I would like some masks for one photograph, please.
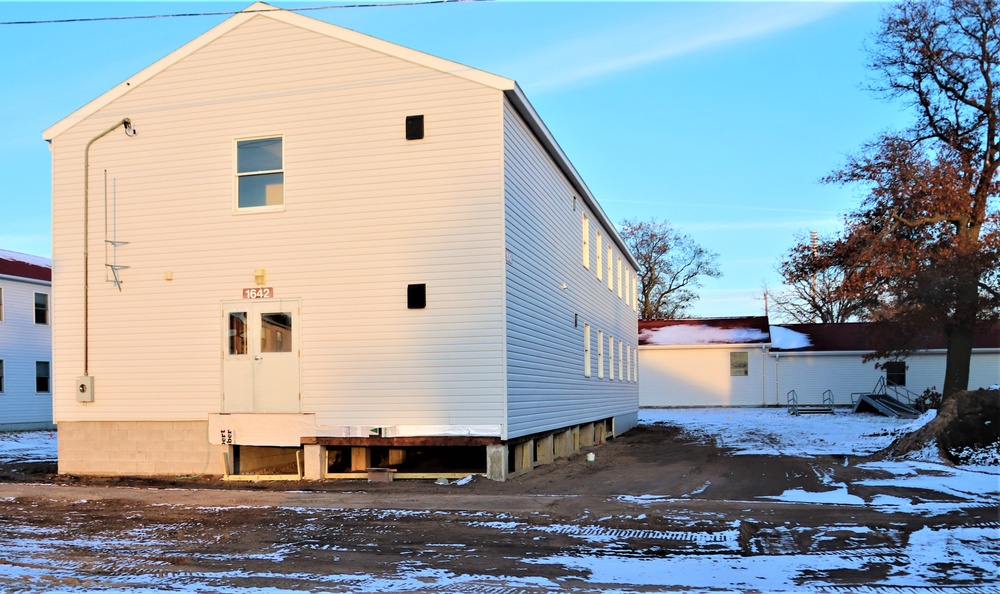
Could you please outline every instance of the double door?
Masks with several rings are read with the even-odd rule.
[[[223,303],[223,412],[232,413],[268,412],[273,413],[300,413],[299,304],[297,300],[240,301]]]

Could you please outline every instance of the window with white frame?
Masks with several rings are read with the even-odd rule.
[[[614,347],[615,341],[612,335],[608,335],[608,356],[609,360],[608,377],[609,380],[614,380],[615,376],[615,366]]]
[[[36,361],[36,393],[49,393],[51,390],[51,375],[50,362],[46,361]]]
[[[638,307],[637,303],[638,299],[638,280],[637,275],[634,275],[632,280],[633,282],[633,301],[632,303],[633,311],[638,312]]]
[[[283,137],[277,137],[256,138],[236,141],[236,166],[237,208],[242,209],[268,207],[280,207],[284,205]]]
[[[586,214],[582,214],[582,261],[584,268],[590,269],[589,225],[589,218]]]
[[[598,362],[597,374],[599,379],[604,379],[604,333],[602,330],[598,330],[597,337],[597,364]],[[599,266],[597,270],[601,270]]]
[[[601,232],[597,230],[596,235],[595,253],[596,255],[596,276],[599,281],[602,281],[603,271],[603,240]]]
[[[618,343],[618,377],[619,381],[625,381],[624,374],[624,356],[623,358],[624,350],[624,345],[623,341],[619,340]]]
[[[730,376],[734,377],[743,376],[748,376],[749,363],[748,360],[748,353],[744,351],[740,352],[730,352]]]
[[[622,261],[620,255],[617,259],[617,280],[616,284],[617,288],[617,293],[619,298],[623,298],[623,274]]]
[[[44,293],[34,293],[34,323],[37,325],[48,325],[50,317],[49,314],[49,295]]]
[[[0,321],[1,323],[4,319],[4,310],[3,293],[3,289],[4,288],[0,287]]]
[[[584,377],[591,377],[592,371],[591,348],[591,333],[589,324],[584,324]]]
[[[613,291],[613,250],[610,245],[607,249],[607,279],[608,289]]]

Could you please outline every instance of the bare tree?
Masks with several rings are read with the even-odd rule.
[[[947,348],[943,395],[967,389],[974,331],[1000,314],[1000,213],[997,209],[997,171],[1000,160],[1000,14],[999,0],[913,0],[901,2],[885,13],[871,55],[873,68],[881,77],[876,89],[889,98],[905,100],[914,110],[915,122],[909,131],[879,137],[827,178],[828,182],[861,186],[867,194],[859,208],[847,216],[844,235],[822,243],[814,256],[809,245],[797,245],[788,263],[799,281],[829,266],[847,271],[843,286],[858,295],[877,294],[880,302],[874,318],[893,322],[894,343],[878,350],[876,357],[904,354],[911,350],[907,341],[934,329],[945,332]]]
[[[811,235],[808,250],[803,247],[807,244],[802,238],[794,248],[778,268],[785,282],[783,288],[777,291],[770,290],[765,286],[764,291],[769,307],[769,316],[777,321],[787,323],[841,323],[868,319],[870,311],[877,306],[877,296],[851,289],[845,284],[848,276],[841,267],[833,265],[819,265],[818,259],[819,237],[815,230]],[[802,274],[801,269],[807,266],[812,274]],[[798,258],[811,260],[808,264],[801,262]]]
[[[695,290],[700,287],[702,277],[721,278],[717,263],[718,255],[703,248],[688,236],[677,231],[666,221],[644,221],[626,220],[621,225],[620,232],[624,240],[639,263],[638,279],[639,283],[638,306],[640,319],[658,319],[683,317],[698,296]]]

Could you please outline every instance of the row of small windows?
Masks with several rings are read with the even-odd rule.
[[[638,364],[638,350],[631,345],[627,345],[621,340],[617,340],[609,334],[605,340],[605,333],[601,330],[597,330],[597,377],[603,380],[605,376],[605,369],[607,369],[607,378],[612,381],[616,379],[616,358],[615,353],[617,345],[617,380],[632,383],[637,382]],[[584,377],[593,377],[593,366],[591,326],[584,323]]]
[[[595,238],[596,245],[594,252],[596,256],[595,274],[598,281],[606,280],[608,289],[617,292],[619,298],[623,299],[628,306],[637,312],[637,278],[623,261],[621,255],[616,255],[612,245],[604,246],[604,237],[600,231],[596,231]],[[590,224],[588,214],[582,213],[582,261],[584,268],[591,269]]]
[[[37,325],[48,325],[50,320],[49,309],[49,295],[45,293],[34,293],[34,323]],[[0,322],[4,322],[5,308],[3,288],[0,288]]]
[[[35,389],[36,393],[51,393],[51,364],[47,361],[35,361]],[[0,394],[5,394],[5,361],[0,358]]]

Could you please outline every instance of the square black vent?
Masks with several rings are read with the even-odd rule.
[[[407,286],[407,305],[408,309],[422,309],[426,307],[426,284],[411,284]]]
[[[406,117],[405,125],[406,140],[415,140],[424,138],[424,115],[412,115]]]

